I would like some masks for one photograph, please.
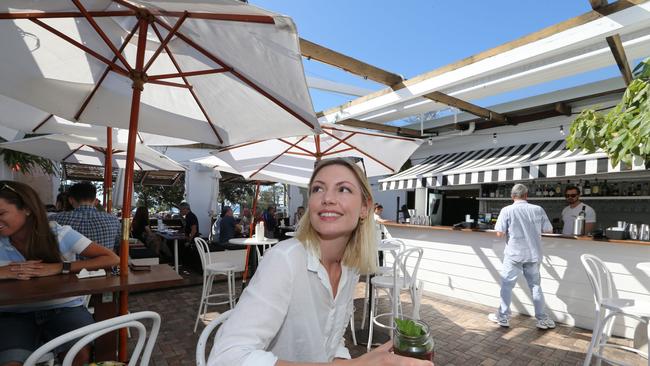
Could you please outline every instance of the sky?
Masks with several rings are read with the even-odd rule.
[[[410,78],[492,48],[592,10],[588,0],[499,0],[495,1],[473,0],[444,1],[438,0],[404,0],[398,1],[368,0],[249,0],[250,4],[292,17],[297,27],[300,37],[394,73]],[[584,74],[480,101],[471,102],[486,106],[619,75],[615,66],[606,69]],[[313,60],[304,60],[306,75],[376,90],[383,89],[382,85],[371,82]],[[340,105],[357,97],[320,91],[311,89],[311,93],[315,111],[319,111]]]

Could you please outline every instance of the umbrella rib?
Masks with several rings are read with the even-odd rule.
[[[61,158],[61,162],[65,162],[69,157],[73,155],[83,147],[86,146],[82,144],[82,145],[79,146],[67,155],[62,159]]]
[[[159,80],[149,80],[146,82],[153,84],[163,85],[166,86],[182,88],[191,90],[192,86],[187,84],[183,84],[165,81]]]
[[[115,72],[124,76],[128,77],[129,73],[124,69],[115,63],[113,63],[98,53],[89,48],[57,30],[38,19],[30,18],[30,20],[40,26],[63,39],[94,57],[100,61],[106,64]]]
[[[25,12],[23,13],[0,13],[0,19],[24,19],[47,18],[71,18],[84,17],[83,13],[75,12]],[[90,11],[89,14],[94,17],[109,17],[132,16],[136,14],[134,11]]]
[[[258,173],[283,155],[297,144],[306,138],[308,136],[303,136],[302,138],[295,143],[290,145],[288,148],[269,161],[252,174],[249,176],[252,177]]]
[[[344,132],[354,133],[363,135],[370,136],[386,138],[398,140],[413,141],[418,141],[418,139],[406,137],[390,135],[384,134],[374,133],[363,131],[359,131],[355,130],[355,131],[334,127],[327,126],[323,127],[324,126],[320,127],[324,130],[330,129],[329,130]]]
[[[35,133],[36,133],[36,131],[46,123],[49,119],[53,117],[53,114],[50,114],[44,119],[30,132]]]
[[[126,60],[121,53],[115,46],[103,30],[99,26],[85,8],[80,2],[79,0],[71,0],[84,16],[91,26],[114,54],[126,68],[127,70],[131,71],[132,69]]]
[[[214,74],[223,73],[231,70],[226,68],[222,68],[220,69],[215,69],[203,70],[188,72],[183,72],[166,74],[154,75],[147,76],[149,81],[169,78],[186,77],[197,76],[209,74]]]
[[[355,133],[352,133],[344,138],[344,139],[339,138],[336,136],[324,130],[323,129],[323,133],[324,133],[336,140],[337,140],[337,143],[336,143],[323,152],[324,156],[326,154],[333,149],[342,144],[346,142],[345,141],[354,136]],[[352,145],[346,144],[350,147]]]
[[[222,152],[247,146],[249,145],[256,144],[264,142],[263,140],[259,140],[257,141],[252,141],[239,144],[226,146],[217,150],[220,152]]]
[[[186,77],[181,77],[184,83],[189,87],[188,89],[206,119],[206,120],[221,144],[224,142],[221,136],[217,130],[203,106],[198,97],[189,83]],[[175,67],[179,73],[182,73],[180,66],[176,60],[168,46],[165,46],[164,48],[170,59]],[[155,23],[152,23],[151,26],[158,38],[160,39],[162,38],[160,32],[155,25]]]
[[[394,173],[396,171],[395,170],[383,162],[375,158],[364,151],[358,148],[353,146],[344,140],[340,140],[341,142],[342,143],[359,152],[365,156],[383,166],[389,170]],[[323,129],[323,133],[327,134],[334,138],[336,138],[335,136],[331,134],[324,130]],[[348,138],[352,136],[351,134]]]
[[[93,89],[84,101],[82,105],[73,118],[76,120],[78,120],[85,109],[90,102],[94,95],[101,85],[111,69],[108,65],[102,75],[98,80]],[[128,35],[125,39],[119,50],[121,53],[134,35],[138,28],[138,22],[136,24]],[[117,58],[118,57],[114,56],[112,62],[113,63],[117,62]]]
[[[182,24],[188,16],[188,12],[184,12],[182,16],[178,19],[176,23],[165,39],[161,43],[149,60],[147,64],[146,64],[144,68],[145,74],[155,61],[159,55],[173,37],[174,33],[180,28]]]
[[[180,32],[176,31],[176,36],[186,42],[190,46],[221,66],[227,68],[231,68],[230,73],[265,97],[306,125],[314,130],[315,126],[295,111],[264,90],[253,82],[233,69],[230,65],[228,65],[210,52],[200,46],[191,39]],[[153,20],[168,30],[171,30],[169,26],[157,18]]]
[[[140,170],[144,171],[144,170],[140,164],[139,165],[138,159],[134,159],[134,164],[137,165]],[[144,176],[143,179],[141,181],[145,180],[144,179]]]
[[[297,145],[299,143],[303,141],[309,136],[304,136],[291,147],[295,147],[295,148],[303,151],[313,157],[315,157],[315,153],[307,149]],[[281,138],[278,139],[278,140],[288,145],[292,145],[293,144]]]

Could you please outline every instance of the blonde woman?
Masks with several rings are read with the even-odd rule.
[[[390,352],[390,344],[386,344],[352,361],[342,338],[351,316],[354,291],[360,274],[373,273],[376,265],[376,242],[371,190],[363,172],[352,162],[346,159],[328,159],[320,162],[315,168],[309,184],[309,199],[307,211],[301,221],[296,237],[282,242],[265,254],[264,259],[228,320],[219,328],[208,362],[210,366],[227,365],[309,365],[317,363],[373,365],[431,365],[431,362],[397,356]]]

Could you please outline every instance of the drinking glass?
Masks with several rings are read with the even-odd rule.
[[[393,352],[398,355],[425,360],[433,361],[434,354],[434,342],[427,324],[420,320],[410,319],[421,327],[423,331],[419,336],[411,336],[404,334],[400,331],[399,327],[395,326],[393,336]]]

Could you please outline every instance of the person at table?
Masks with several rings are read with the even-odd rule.
[[[377,223],[382,223],[387,222],[390,220],[383,219],[381,215],[382,215],[384,207],[380,204],[376,204],[374,210],[374,218]]]
[[[250,232],[251,216],[252,218],[251,212],[249,208],[244,208],[243,211],[242,216],[240,220],[239,225],[241,225],[242,230],[241,233],[242,237],[249,237]]]
[[[265,212],[263,213],[262,218],[265,224],[265,237],[270,238],[275,238],[275,234],[278,224],[277,226],[276,208],[273,206],[269,206]]]
[[[90,240],[68,226],[62,226],[53,221],[49,222],[38,194],[30,187],[21,183],[9,181],[0,181],[0,262],[5,264],[0,267],[0,280],[29,280],[33,278],[79,272],[83,268],[88,270],[107,269],[119,264],[119,258],[110,250]],[[92,316],[83,305],[84,296],[60,299],[56,299],[35,303],[0,307],[0,365],[21,365],[28,356],[42,344],[60,335],[94,322]],[[75,358],[74,365],[81,365],[89,361],[90,350],[87,346]],[[55,350],[59,355],[63,355],[70,346]],[[86,259],[79,261],[74,261],[78,254]]]
[[[229,240],[235,237],[236,226],[236,222],[234,217],[232,208],[229,206],[224,206],[221,215],[220,226],[219,243],[223,244],[227,244]]]
[[[293,223],[294,227],[296,227],[300,224],[299,223],[305,212],[305,208],[303,206],[299,206],[297,209],[296,213],[294,215],[293,219]]]
[[[228,320],[218,329],[208,362],[210,366],[265,365],[310,365],[314,363],[385,365],[432,365],[429,361],[402,357],[389,352],[392,344],[387,343],[355,360],[350,360],[350,354],[344,344],[343,336],[352,314],[355,289],[360,274],[373,273],[376,269],[375,223],[372,214],[372,198],[371,189],[362,170],[348,159],[327,159],[318,163],[309,182],[308,208],[295,237],[281,242],[267,252]]]
[[[596,214],[593,208],[587,205],[580,200],[580,195],[581,193],[579,188],[575,186],[567,186],[565,189],[565,198],[568,205],[563,209],[561,214],[563,223],[562,235],[573,235],[574,223],[578,216],[584,211],[585,219],[585,234],[592,232],[595,227],[596,219]]]
[[[195,237],[199,236],[199,224],[197,216],[192,212],[189,203],[183,201],[179,206],[180,213],[184,218],[183,231],[189,242]]]
[[[75,208],[72,211],[62,212],[52,216],[51,219],[62,225],[68,225],[94,242],[98,243],[111,250],[118,244],[121,238],[121,224],[118,218],[111,214],[98,211],[95,206],[96,200],[96,188],[91,182],[80,182],[71,186],[68,192],[70,204]]]

